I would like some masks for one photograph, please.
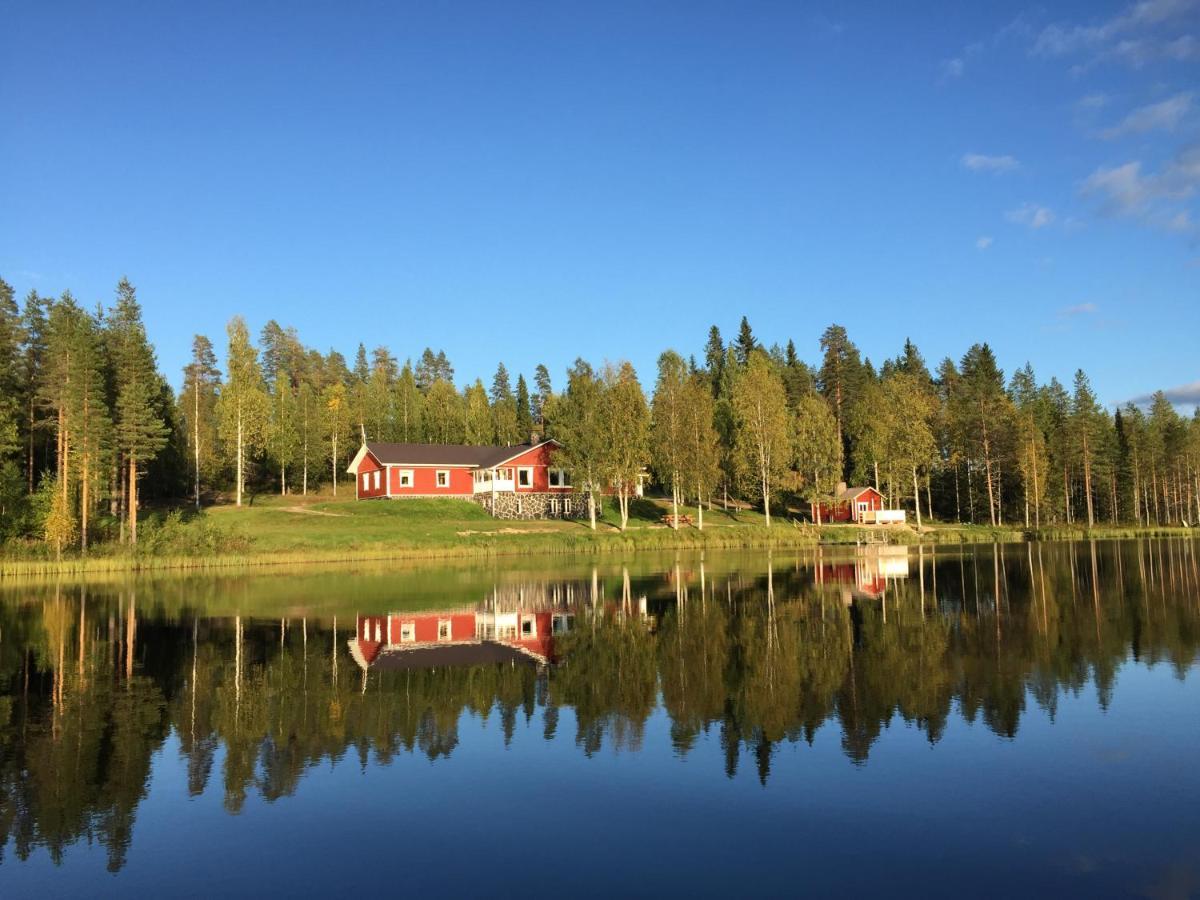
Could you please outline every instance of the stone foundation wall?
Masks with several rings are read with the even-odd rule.
[[[474,499],[496,518],[522,520],[562,518],[567,519],[587,518],[588,512],[586,495],[550,493],[497,493],[494,497],[490,494],[475,495]],[[601,512],[597,503],[597,516]]]

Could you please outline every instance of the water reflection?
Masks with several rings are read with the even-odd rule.
[[[1016,739],[1030,703],[1054,716],[1061,697],[1093,683],[1102,708],[1111,702],[1121,664],[1167,662],[1183,680],[1200,650],[1200,569],[1194,542],[1150,541],[967,548],[962,552],[877,548],[768,557],[681,557],[665,565],[562,564],[565,574],[550,579],[501,571],[461,588],[445,575],[455,602],[407,609],[404,578],[388,582],[395,593],[359,607],[352,577],[309,598],[301,582],[290,601],[261,601],[262,579],[7,588],[0,606],[0,851],[24,859],[43,846],[57,863],[75,841],[96,841],[107,849],[109,870],[122,869],[156,758],[172,736],[177,740],[191,797],[219,785],[226,811],[237,814],[253,792],[270,801],[293,794],[319,764],[349,756],[386,767],[398,754],[419,754],[435,761],[456,753],[464,717],[499,722],[499,739],[508,745],[522,721],[574,754],[640,750],[654,717],[664,716],[675,753],[686,757],[706,734],[718,741],[729,778],[748,765],[767,786],[781,745],[811,742],[822,727],[837,728],[846,760],[865,767],[891,723],[899,718],[937,745],[953,716],[981,723],[1001,738]],[[563,721],[574,729],[558,740]]]

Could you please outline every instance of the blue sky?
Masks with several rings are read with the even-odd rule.
[[[803,357],[816,360],[818,334],[834,320],[878,363],[911,335],[931,362],[988,339],[1008,372],[1029,359],[1043,378],[1085,367],[1107,403],[1174,386],[1183,403],[1200,398],[1195,346],[1200,304],[1200,0],[1060,4],[951,4],[914,11],[911,4],[685,3],[22,3],[0,0],[0,274],[20,292],[72,293],[89,304],[109,301],[122,274],[136,283],[162,367],[176,383],[196,331],[222,346],[227,318],[241,312],[256,332],[269,317],[297,327],[306,343],[351,355],[360,340],[413,358],[427,345],[447,351],[462,381],[492,374],[498,361],[527,374],[544,361],[560,385],[572,359],[631,359],[648,383],[663,347],[699,353],[711,323],[731,337],[744,313],[765,342],[794,338]]]

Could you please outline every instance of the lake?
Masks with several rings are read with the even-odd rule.
[[[927,549],[876,547],[762,553],[494,560],[439,566],[396,565],[0,586],[0,895],[9,896],[150,892],[172,894],[339,894],[363,890],[437,895],[894,894],[1011,896],[1026,891],[1075,895],[1177,897],[1200,894],[1200,544],[1176,539]]]

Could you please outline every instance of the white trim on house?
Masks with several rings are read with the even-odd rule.
[[[561,443],[551,437],[531,446],[521,450],[504,459],[498,461],[492,464],[492,469],[501,466],[520,456],[533,451],[549,444],[554,444],[561,447]]]
[[[571,485],[567,471],[563,468],[559,467],[551,467],[547,466],[548,484],[548,488],[553,489],[570,489]],[[555,483],[555,474],[558,478],[558,484]]]
[[[452,619],[439,619],[437,629],[437,641],[453,641]],[[443,625],[445,629],[445,634],[443,637]]]
[[[534,475],[535,466],[518,466],[516,469],[517,480],[516,478],[516,486],[519,488],[526,488],[533,489],[535,480]],[[523,480],[524,474],[528,474],[528,481]]]
[[[435,473],[435,487],[441,489],[451,489],[451,470],[447,469],[438,469]],[[444,484],[442,482],[444,475]]]
[[[412,469],[408,468],[398,469],[398,487],[403,488],[410,488],[414,487],[414,473]],[[407,484],[405,483],[405,479],[407,479]]]
[[[379,469],[374,470],[373,485],[373,490],[379,491],[380,487],[380,482],[381,470]]]
[[[416,643],[416,633],[415,622],[411,621],[407,622],[402,621],[400,628],[400,643]]]
[[[346,470],[347,474],[358,475],[358,467],[362,461],[370,452],[366,444],[362,444]],[[371,454],[376,463],[382,466],[379,460]]]

